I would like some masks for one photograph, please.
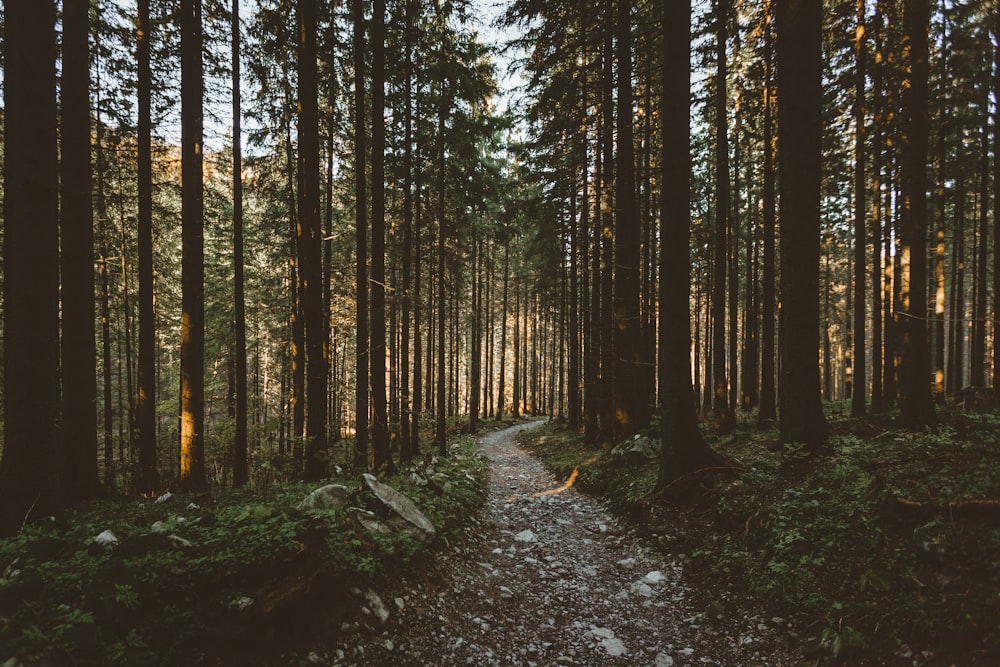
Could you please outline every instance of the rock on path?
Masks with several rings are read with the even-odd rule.
[[[360,623],[345,628],[337,646],[312,654],[321,664],[374,665],[789,665],[800,664],[773,630],[733,608],[720,614],[697,608],[694,593],[684,579],[684,555],[668,553],[629,531],[599,501],[570,489],[545,495],[562,485],[533,457],[514,443],[515,434],[541,422],[529,422],[483,436],[480,446],[493,465],[488,500],[483,516],[470,518],[469,535],[458,544],[448,545],[427,572],[415,574],[381,594],[394,602],[390,622],[373,630]]]

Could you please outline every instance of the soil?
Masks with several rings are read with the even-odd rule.
[[[721,588],[713,591],[696,590],[687,573],[688,555],[671,550],[677,536],[663,535],[653,540],[614,515],[597,499],[581,494],[564,480],[556,480],[537,459],[515,444],[515,434],[540,422],[529,422],[483,436],[480,447],[491,463],[489,494],[481,514],[468,518],[468,531],[459,542],[445,545],[423,569],[367,592],[368,603],[360,620],[344,624],[334,644],[317,646],[308,660],[321,664],[364,665],[659,665],[802,665],[798,639],[785,620],[743,606],[739,595]]]

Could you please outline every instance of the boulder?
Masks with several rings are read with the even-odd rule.
[[[395,489],[377,480],[373,475],[366,473],[363,477],[364,486],[369,490],[388,513],[388,523],[393,529],[422,541],[429,541],[435,536],[436,530],[432,523],[420,511],[409,498]]]
[[[657,460],[660,453],[660,442],[639,433],[615,446],[610,452],[613,461],[620,464],[629,465],[638,465]]]
[[[372,512],[361,508],[351,507],[346,510],[347,515],[359,528],[372,535],[386,535],[391,533],[392,529],[387,525],[379,520],[377,516]]]
[[[299,506],[299,510],[337,510],[347,505],[350,492],[348,488],[342,485],[336,484],[330,484],[316,489],[306,496]]]

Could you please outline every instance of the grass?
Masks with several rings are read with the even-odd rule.
[[[205,497],[176,495],[168,502],[157,504],[154,499],[105,501],[71,511],[68,526],[35,524],[0,545],[0,661],[15,659],[14,664],[214,664],[226,662],[293,664],[296,649],[320,623],[325,628],[357,609],[349,589],[419,562],[438,543],[426,544],[398,535],[374,537],[354,525],[343,511],[303,512],[297,506],[308,492],[326,483],[341,483],[352,489],[352,505],[376,508],[371,496],[359,488],[360,475],[346,473],[318,484],[276,484],[264,494],[228,491]],[[470,435],[452,438],[448,458],[427,457],[382,480],[408,496],[438,529],[438,541],[453,536],[484,499],[488,466]],[[426,474],[429,465],[439,475],[437,484],[421,483],[411,472]],[[119,541],[108,545],[98,544],[94,537],[109,529]],[[309,611],[322,607],[326,611],[317,617]]]
[[[983,665],[1000,663],[1000,506],[961,504],[970,500],[1000,500],[1000,417],[965,414],[953,409],[942,413],[942,425],[919,434],[895,429],[892,420],[831,420],[830,448],[820,456],[776,448],[777,431],[745,428],[725,437],[709,435],[714,448],[740,461],[748,471],[737,477],[719,477],[680,506],[664,504],[655,497],[656,463],[624,468],[582,442],[581,436],[552,426],[526,435],[526,443],[559,475],[579,466],[578,488],[607,498],[616,508],[652,531],[674,534],[670,550],[691,554],[691,577],[708,587],[723,576],[731,589],[749,596],[772,615],[794,620],[802,650],[826,663],[877,664],[915,658],[942,664]]]

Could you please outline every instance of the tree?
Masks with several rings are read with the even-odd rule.
[[[322,232],[320,216],[320,192],[317,60],[316,56],[317,10],[316,0],[298,0],[299,41],[298,75],[299,95],[298,139],[299,157],[299,207],[298,242],[303,290],[306,340],[307,439],[305,444],[303,474],[306,480],[316,480],[325,476],[327,467],[323,455],[326,450],[327,377],[326,332],[324,321],[322,283]]]
[[[138,394],[136,398],[139,460],[135,486],[141,493],[154,493],[159,482],[156,449],[156,376],[153,245],[152,217],[153,213],[153,189],[151,131],[152,120],[151,111],[152,78],[150,58],[150,36],[151,26],[149,0],[140,0],[137,5],[136,37],[138,114],[137,135],[137,229],[139,289]]]
[[[614,387],[615,439],[620,440],[647,426],[649,422],[649,408],[643,380],[644,359],[640,325],[640,221],[636,205],[636,186],[633,126],[631,4],[628,0],[616,0],[617,12],[616,20],[617,102],[617,152],[615,190],[614,324],[612,334]]]
[[[204,262],[203,109],[203,89],[201,0],[182,0],[180,6],[181,64],[182,200],[182,303],[180,360],[181,380],[180,480],[185,488],[198,490],[206,488],[204,440],[204,351],[205,347]]]
[[[907,427],[915,429],[935,423],[935,416],[930,386],[926,315],[927,291],[927,252],[926,168],[928,133],[928,41],[929,0],[914,0],[904,5],[904,36],[903,129],[901,154],[902,206],[900,233],[902,256],[902,299],[904,316],[902,320],[902,361],[901,368],[903,391],[902,418]]]
[[[368,278],[367,255],[367,231],[368,221],[367,210],[365,100],[364,74],[365,68],[365,42],[363,0],[352,0],[354,64],[354,119],[356,262],[356,363],[355,418],[356,429],[354,459],[355,466],[368,467],[368,438],[369,384],[367,380],[369,371]]]
[[[386,224],[385,197],[385,110],[385,0],[374,0],[371,34],[372,58],[371,89],[372,105],[371,177],[372,181],[371,266],[371,302],[370,337],[371,343],[370,374],[373,414],[372,443],[374,469],[394,468],[389,447],[386,384],[385,252],[385,228]]]
[[[852,417],[864,416],[866,412],[865,389],[866,368],[865,325],[866,308],[865,304],[866,244],[866,233],[865,160],[866,156],[865,135],[865,82],[866,78],[865,17],[865,0],[857,0],[857,22],[855,42],[855,88],[854,111],[855,133],[854,198],[854,272],[853,317],[854,329],[852,333],[854,346],[850,353],[852,392]]]
[[[659,347],[660,357],[659,377],[662,395],[662,445],[658,484],[661,491],[682,474],[702,467],[723,464],[723,460],[709,448],[698,426],[696,399],[691,382],[690,283],[690,185],[691,163],[690,134],[690,24],[691,0],[665,0],[662,5],[663,16],[661,121],[663,134],[661,159],[663,184],[661,196]]]
[[[247,356],[244,272],[244,239],[242,158],[240,50],[241,34],[239,0],[232,0],[232,101],[233,147],[232,159],[233,169],[233,257],[234,279],[234,328],[235,420],[235,428],[233,458],[233,486],[239,488],[248,481],[248,417]]]
[[[11,536],[30,520],[61,513],[59,477],[59,282],[57,196],[55,30],[56,10],[54,2],[31,0],[5,0],[4,5],[4,361],[4,446],[0,469],[0,536]]]
[[[776,319],[775,296],[775,241],[776,213],[774,157],[773,111],[774,107],[772,46],[773,42],[772,18],[773,14],[773,2],[768,0],[765,12],[764,39],[764,107],[763,130],[763,185],[762,292],[761,377],[760,402],[758,413],[759,421],[777,419],[775,383],[775,323]]]
[[[782,297],[781,334],[781,374],[779,392],[781,442],[800,443],[812,448],[822,445],[827,438],[827,428],[821,405],[818,357],[819,343],[819,257],[822,109],[821,75],[822,71],[821,46],[822,0],[788,0],[776,3],[778,110],[778,164],[780,184],[781,263],[780,288]]]
[[[713,363],[712,375],[714,384],[713,395],[713,413],[716,424],[724,431],[731,430],[736,425],[732,407],[729,403],[729,392],[726,369],[726,338],[725,334],[726,296],[726,284],[729,230],[730,188],[727,110],[727,29],[729,0],[715,0],[716,42],[715,113],[716,146],[715,157],[716,178],[713,293],[712,298]]]
[[[95,294],[93,219],[91,203],[91,140],[89,78],[89,2],[85,0],[65,0],[63,8],[63,72],[61,92],[61,154],[62,184],[61,231],[62,289],[63,451],[62,488],[66,500],[72,502],[96,497],[100,489],[97,466],[96,375]]]

